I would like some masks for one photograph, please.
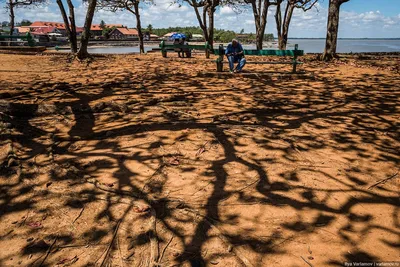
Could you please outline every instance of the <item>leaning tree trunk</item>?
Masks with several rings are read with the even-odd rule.
[[[335,57],[337,57],[336,53],[337,45],[337,40],[339,25],[339,19],[340,5],[345,2],[348,2],[345,0],[346,1],[340,0],[330,0],[329,5],[328,17],[327,30],[327,34],[325,48],[324,53],[322,57],[323,60],[328,61],[332,60]]]
[[[137,25],[138,36],[139,38],[139,43],[140,53],[144,53],[144,43],[142,31],[141,26],[140,16],[139,9],[139,1],[136,1],[134,6]]]
[[[214,18],[215,8],[211,6],[212,7],[209,7],[207,11],[209,20],[208,29],[208,43],[211,47],[211,49],[213,49],[214,33]]]
[[[281,3],[280,1],[277,5],[276,9],[275,18],[277,30],[278,44],[280,50],[284,50],[283,47],[283,41],[282,28],[282,24],[281,7]]]
[[[68,19],[62,0],[58,0],[56,1],[59,7],[61,14],[63,18],[64,23],[66,32],[69,40],[70,41],[71,51],[74,55],[77,51],[76,32],[75,33],[75,39],[71,30],[71,26]],[[70,11],[71,13],[71,8]]]
[[[203,33],[204,37],[204,38],[207,42],[209,41],[207,28],[206,23],[207,23],[206,18],[206,12],[205,7],[204,5],[200,6],[199,6],[195,0],[189,0],[188,2],[190,6],[192,6],[194,10],[200,27]],[[201,16],[198,8],[200,7],[203,7],[203,19]]]
[[[67,0],[67,1],[69,8],[69,15],[71,34],[70,40],[71,44],[71,49],[73,53],[76,53],[77,51],[77,34],[76,27],[74,10],[74,6],[71,0]]]
[[[256,0],[252,0],[251,3],[253,11],[254,18],[256,31],[256,48],[257,50],[261,50],[262,49],[263,41],[263,35],[260,39],[260,35],[262,35],[261,30],[260,16],[259,15],[256,4]]]
[[[270,4],[269,0],[254,0],[250,2],[252,6],[256,29],[256,46],[257,50],[262,50],[264,38],[265,30],[267,22],[268,9],[270,5]],[[257,6],[258,3],[258,8]]]
[[[285,15],[283,25],[282,35],[282,39],[279,43],[280,48],[278,49],[284,50],[286,49],[288,40],[288,36],[289,28],[291,20],[295,6],[291,4],[289,6],[289,3],[285,11]]]
[[[77,56],[80,60],[88,58],[89,56],[87,49],[90,37],[90,30],[95,10],[97,2],[97,0],[89,0],[89,4],[86,16],[84,27],[84,31],[81,38],[81,43]]]
[[[14,8],[14,4],[12,0],[9,0],[8,8],[9,8],[10,25],[10,35],[13,35],[15,26],[15,19]]]

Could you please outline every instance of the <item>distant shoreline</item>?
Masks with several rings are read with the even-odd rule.
[[[400,40],[400,36],[399,38],[338,38],[338,40]],[[311,40],[324,40],[327,38],[309,38],[303,37],[305,38],[288,38],[288,40],[296,40],[300,39]],[[274,39],[277,40],[279,39]]]

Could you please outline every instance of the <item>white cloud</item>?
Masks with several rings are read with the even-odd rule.
[[[392,17],[387,16],[378,10],[361,13],[353,11],[348,11],[342,10],[340,16],[340,24],[339,37],[399,37],[398,29],[400,28],[400,14]],[[199,25],[192,7],[185,5],[171,4],[171,0],[155,0],[155,5],[145,5],[141,7],[141,12],[142,26],[144,27],[151,23],[155,28],[174,26],[194,26]],[[324,37],[326,33],[327,13],[327,8],[317,3],[316,7],[306,12],[299,9],[295,10],[290,27],[289,37]],[[247,32],[255,32],[254,18],[250,8],[245,9],[238,13],[230,7],[222,7],[217,9],[215,19],[215,27],[239,32],[242,28]],[[22,19],[52,21],[63,22],[58,7],[53,1],[47,5],[36,8],[16,10],[16,21],[21,21]],[[137,26],[135,16],[127,11],[112,12],[103,10],[98,10],[95,15],[94,19],[94,23],[99,23],[102,19],[107,23],[119,23],[133,27]],[[274,19],[275,7],[271,7],[268,13],[268,22],[266,32],[276,34],[275,17]],[[83,3],[76,6],[76,19],[78,25],[83,25],[87,7]],[[8,21],[9,19],[4,7],[0,5],[0,21]]]
[[[225,6],[221,8],[220,7],[220,12],[218,12],[222,15],[231,15],[235,14],[235,12],[231,7]]]

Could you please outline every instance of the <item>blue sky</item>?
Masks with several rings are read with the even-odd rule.
[[[400,37],[400,0],[351,0],[342,5],[340,21],[339,37],[346,38],[369,38]],[[155,5],[143,6],[141,11],[142,27],[151,24],[155,27],[182,26],[198,26],[194,11],[188,6],[171,5],[172,0],[154,0]],[[288,37],[326,37],[327,11],[329,0],[321,0],[317,7],[305,13],[299,9],[295,11]],[[238,32],[243,29],[247,32],[255,32],[253,15],[250,10],[238,14],[228,7],[222,7],[217,10],[215,27],[232,30]],[[54,0],[47,4],[33,9],[18,9],[16,12],[17,22],[23,19],[62,22],[58,7]],[[94,23],[99,23],[102,19],[107,23],[120,23],[134,28],[136,24],[134,16],[128,12],[120,12],[116,13],[100,10],[95,14]],[[86,7],[82,2],[73,0],[76,6],[77,24],[82,25],[85,17]],[[269,17],[266,32],[276,34],[273,7],[269,11]],[[3,5],[0,14],[0,21],[9,20]]]

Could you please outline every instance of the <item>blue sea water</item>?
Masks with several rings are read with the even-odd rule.
[[[378,52],[400,52],[400,39],[338,39],[337,53]],[[324,39],[289,39],[288,49],[292,49],[295,43],[299,45],[299,49],[303,50],[307,53],[321,53],[324,51],[325,41]],[[139,53],[139,46],[133,46],[132,47],[126,46],[118,47],[112,46],[110,47],[95,47],[89,48],[89,53],[100,53],[104,54],[111,53],[121,54],[130,53]],[[277,42],[269,42],[264,45],[265,48],[277,48]],[[146,46],[144,51],[148,51],[153,48],[157,48],[158,44],[153,46]],[[255,45],[246,45],[243,47],[250,49],[255,49]]]

